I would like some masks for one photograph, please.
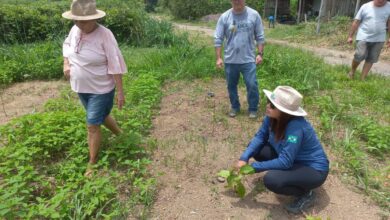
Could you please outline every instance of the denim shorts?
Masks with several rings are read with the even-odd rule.
[[[104,94],[79,93],[78,94],[79,97],[86,111],[86,117],[88,126],[89,125],[100,125],[104,123],[105,119],[110,113],[112,109],[113,105],[113,102],[115,94],[115,90],[114,88],[111,92]]]
[[[356,62],[360,62],[364,60],[369,63],[375,63],[377,62],[381,51],[384,44],[384,42],[373,42],[357,41],[355,55],[354,54],[354,59]]]

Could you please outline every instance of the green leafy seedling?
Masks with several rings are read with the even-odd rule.
[[[256,173],[255,172],[254,168],[249,165],[246,165],[241,167],[238,171],[234,169],[228,170],[221,170],[217,175],[226,179],[228,185],[224,187],[226,187],[234,190],[241,199],[245,196],[246,190],[241,180],[242,180],[243,176],[248,175]]]

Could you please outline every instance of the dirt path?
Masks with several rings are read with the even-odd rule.
[[[266,39],[268,43],[275,44],[290,46],[290,47],[299,48],[304,50],[313,52],[316,55],[324,59],[325,62],[332,65],[345,65],[350,66],[353,58],[353,53],[335,50],[304,45],[301,44],[291,43],[285,41],[269,39]],[[387,62],[382,60],[375,64],[374,64],[371,71],[377,74],[382,75],[389,77],[390,75],[390,64]],[[183,29],[181,30],[196,31],[201,32],[209,36],[214,36],[214,30],[210,28],[206,27],[192,26],[190,25],[174,24],[176,28]],[[360,65],[360,71],[363,65]]]
[[[4,124],[14,118],[19,117],[26,114],[35,112],[41,110],[43,105],[48,99],[53,98],[58,96],[61,88],[66,85],[68,85],[68,82],[62,81],[33,81],[31,82],[16,83],[9,87],[1,91],[0,108],[0,125]]]
[[[231,191],[225,188],[225,183],[219,183],[216,179],[216,174],[222,169],[227,169],[236,162],[245,147],[260,125],[261,119],[253,121],[248,118],[245,111],[235,118],[227,118],[228,100],[224,79],[216,79],[210,82],[196,81],[190,84],[186,82],[176,82],[172,84],[166,85],[159,115],[155,118],[152,136],[157,139],[158,146],[154,155],[154,172],[158,177],[159,188],[152,214],[152,219],[305,219],[303,215],[290,215],[283,209],[283,205],[292,198],[276,195],[268,191],[260,193],[258,189],[262,187],[261,178],[263,174],[256,174],[249,178],[245,183],[249,192],[247,196],[241,200]],[[316,190],[319,196],[315,206],[308,214],[326,219],[380,219],[379,213],[380,209],[374,205],[365,197],[349,189],[334,175],[330,174],[324,186]],[[240,88],[240,97],[245,97],[244,88]],[[206,96],[209,91],[215,93],[214,97]],[[243,110],[247,105],[243,99]]]

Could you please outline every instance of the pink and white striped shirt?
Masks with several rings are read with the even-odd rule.
[[[76,25],[73,26],[63,44],[63,56],[68,58],[70,66],[70,81],[72,90],[78,93],[104,94],[110,92],[115,86],[115,82],[112,74],[123,74],[127,72],[127,68],[122,55],[115,38],[111,31],[105,27],[99,24],[97,28],[92,32],[84,35]]]

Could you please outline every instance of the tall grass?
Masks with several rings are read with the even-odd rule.
[[[330,66],[323,63],[319,58],[315,58],[312,54],[298,49],[294,49],[284,46],[267,45],[265,49],[265,57],[264,62],[259,68],[259,80],[261,87],[264,87],[268,89],[272,89],[279,85],[289,85],[295,88],[304,94],[310,94],[317,90],[332,89],[335,76],[331,73],[335,71]]]
[[[326,45],[337,48],[342,49],[352,49],[346,42],[347,35],[349,30],[352,23],[352,19],[348,17],[342,16],[337,16],[326,22],[321,25],[321,30],[319,34],[316,33],[316,27],[317,23],[314,21],[310,21],[306,23],[301,23],[297,25],[285,25],[279,24],[273,29],[266,29],[266,35],[268,38],[286,40],[292,42],[315,45]]]
[[[187,44],[174,46],[169,48],[155,49],[148,49],[136,48],[125,50],[127,63],[129,63],[129,70],[132,72],[143,71],[156,72],[165,80],[173,80],[186,79],[190,80],[192,79],[213,76],[216,71],[214,65],[214,56],[213,52],[209,47],[205,47],[201,45],[193,45],[186,43]]]

